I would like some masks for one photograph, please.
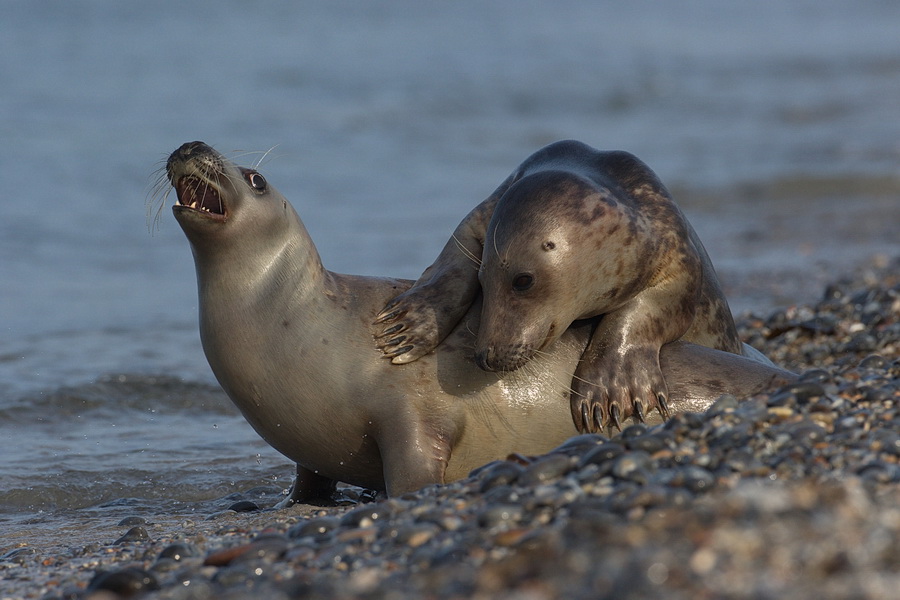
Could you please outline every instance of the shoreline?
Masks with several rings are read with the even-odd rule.
[[[431,598],[676,597],[890,598],[900,584],[900,364],[900,258],[860,270],[827,285],[821,301],[737,319],[741,336],[781,365],[804,374],[800,383],[743,401],[725,397],[704,414],[678,416],[658,427],[631,426],[611,440],[582,435],[549,455],[526,461],[493,463],[466,480],[387,500],[354,504],[354,489],[346,490],[346,506],[325,508],[303,505],[280,511],[269,510],[282,496],[277,488],[259,488],[227,497],[236,509],[208,515],[158,515],[95,525],[92,543],[54,551],[17,545],[8,537],[0,545],[1,598],[105,598],[132,597],[165,598]],[[107,571],[106,579],[94,580],[96,571]]]

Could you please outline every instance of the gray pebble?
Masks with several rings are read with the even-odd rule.
[[[114,542],[114,545],[118,545],[128,543],[149,540],[149,535],[146,529],[141,526],[135,526],[130,529],[123,535]]]

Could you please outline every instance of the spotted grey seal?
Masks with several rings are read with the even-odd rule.
[[[495,371],[517,370],[537,353],[547,350],[574,321],[601,316],[575,373],[569,405],[579,431],[595,431],[633,415],[641,420],[653,408],[667,414],[668,388],[658,360],[661,346],[678,339],[759,359],[761,354],[741,343],[729,308],[709,258],[696,233],[652,169],[626,151],[601,152],[574,140],[553,143],[530,156],[484,201],[463,220],[436,260],[411,288],[390,303],[376,318],[378,346],[395,363],[406,364],[430,352],[459,322],[480,289],[484,298],[475,359],[483,369]]]
[[[474,337],[468,327],[478,327],[480,306],[476,301],[435,351],[409,365],[393,366],[375,352],[370,325],[383,305],[413,284],[405,280],[345,275],[326,271],[308,233],[291,204],[256,170],[239,167],[205,144],[193,141],[178,148],[167,160],[166,175],[178,195],[172,211],[190,242],[198,280],[200,332],[204,351],[217,380],[254,429],[274,448],[297,464],[297,477],[288,500],[301,501],[328,494],[337,480],[384,491],[393,495],[466,476],[471,469],[514,452],[539,455],[577,433],[565,408],[571,376],[589,338],[591,326],[577,323],[562,334],[553,348],[516,372],[496,373],[478,369],[473,360]],[[669,385],[669,405],[672,412],[703,409],[722,393],[750,394],[791,379],[790,374],[737,356],[681,342],[665,346],[660,361]]]

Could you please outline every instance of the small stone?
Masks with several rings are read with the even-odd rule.
[[[328,538],[331,532],[340,527],[340,519],[332,516],[325,516],[311,519],[299,523],[290,528],[287,533],[288,537],[293,538],[298,538],[310,536],[318,540],[323,540]]]
[[[35,555],[37,552],[34,548],[28,547],[19,547],[21,548],[16,548],[9,551],[0,556],[0,562],[5,561],[16,562],[20,564],[24,562],[26,557]]]
[[[480,491],[483,493],[491,489],[500,485],[508,485],[516,482],[520,475],[524,470],[522,466],[516,463],[508,461],[496,462],[487,470],[481,473],[481,478]]]
[[[551,454],[541,458],[536,462],[525,468],[518,478],[518,484],[525,486],[530,486],[560,477],[570,471],[573,465],[573,459],[567,455],[561,454]]]
[[[651,460],[649,456],[646,452],[638,451],[629,451],[613,461],[611,471],[613,475],[621,479],[625,479],[643,483],[647,481],[648,477],[647,472],[651,464]]]
[[[158,559],[171,559],[177,562],[187,558],[199,556],[199,552],[195,546],[181,542],[176,542],[165,547],[159,554]]]
[[[150,573],[138,567],[127,567],[122,569],[108,572],[101,572],[95,575],[87,587],[87,591],[91,592],[104,590],[112,592],[123,598],[131,598],[149,591],[159,590],[160,587],[155,577]]]
[[[882,356],[876,354],[872,354],[863,359],[859,364],[857,368],[864,369],[875,369],[882,370],[886,368],[889,362]]]
[[[731,394],[723,394],[707,409],[706,414],[711,415],[724,412],[730,410],[737,409],[739,404],[737,398]]]
[[[433,538],[438,531],[437,527],[431,524],[415,524],[402,526],[398,528],[394,536],[397,541],[407,546],[414,548],[421,546]]]
[[[581,467],[592,464],[603,464],[621,455],[625,452],[625,448],[621,444],[613,442],[608,442],[600,445],[595,448],[582,457],[579,463]]]
[[[135,526],[130,529],[122,536],[115,541],[113,545],[119,545],[134,542],[144,541],[149,539],[149,535],[146,529],[141,526]]]
[[[485,511],[478,515],[478,522],[481,527],[490,528],[501,526],[508,526],[517,522],[523,517],[523,510],[521,506],[517,505],[502,505],[498,506],[492,506]]]
[[[252,512],[259,511],[260,507],[254,502],[245,500],[241,500],[230,505],[227,510],[229,510],[240,513],[247,512]]]
[[[382,504],[361,506],[346,513],[340,520],[341,525],[347,527],[370,527],[389,518],[391,513],[387,505]]]
[[[584,434],[572,437],[551,451],[551,453],[561,453],[571,455],[581,455],[598,445],[608,442],[608,438],[600,434],[591,433],[593,434]]]

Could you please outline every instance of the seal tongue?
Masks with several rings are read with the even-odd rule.
[[[175,186],[177,196],[180,204],[192,208],[216,214],[224,214],[224,206],[216,189],[207,183],[198,178],[191,176],[187,176],[179,179]]]

